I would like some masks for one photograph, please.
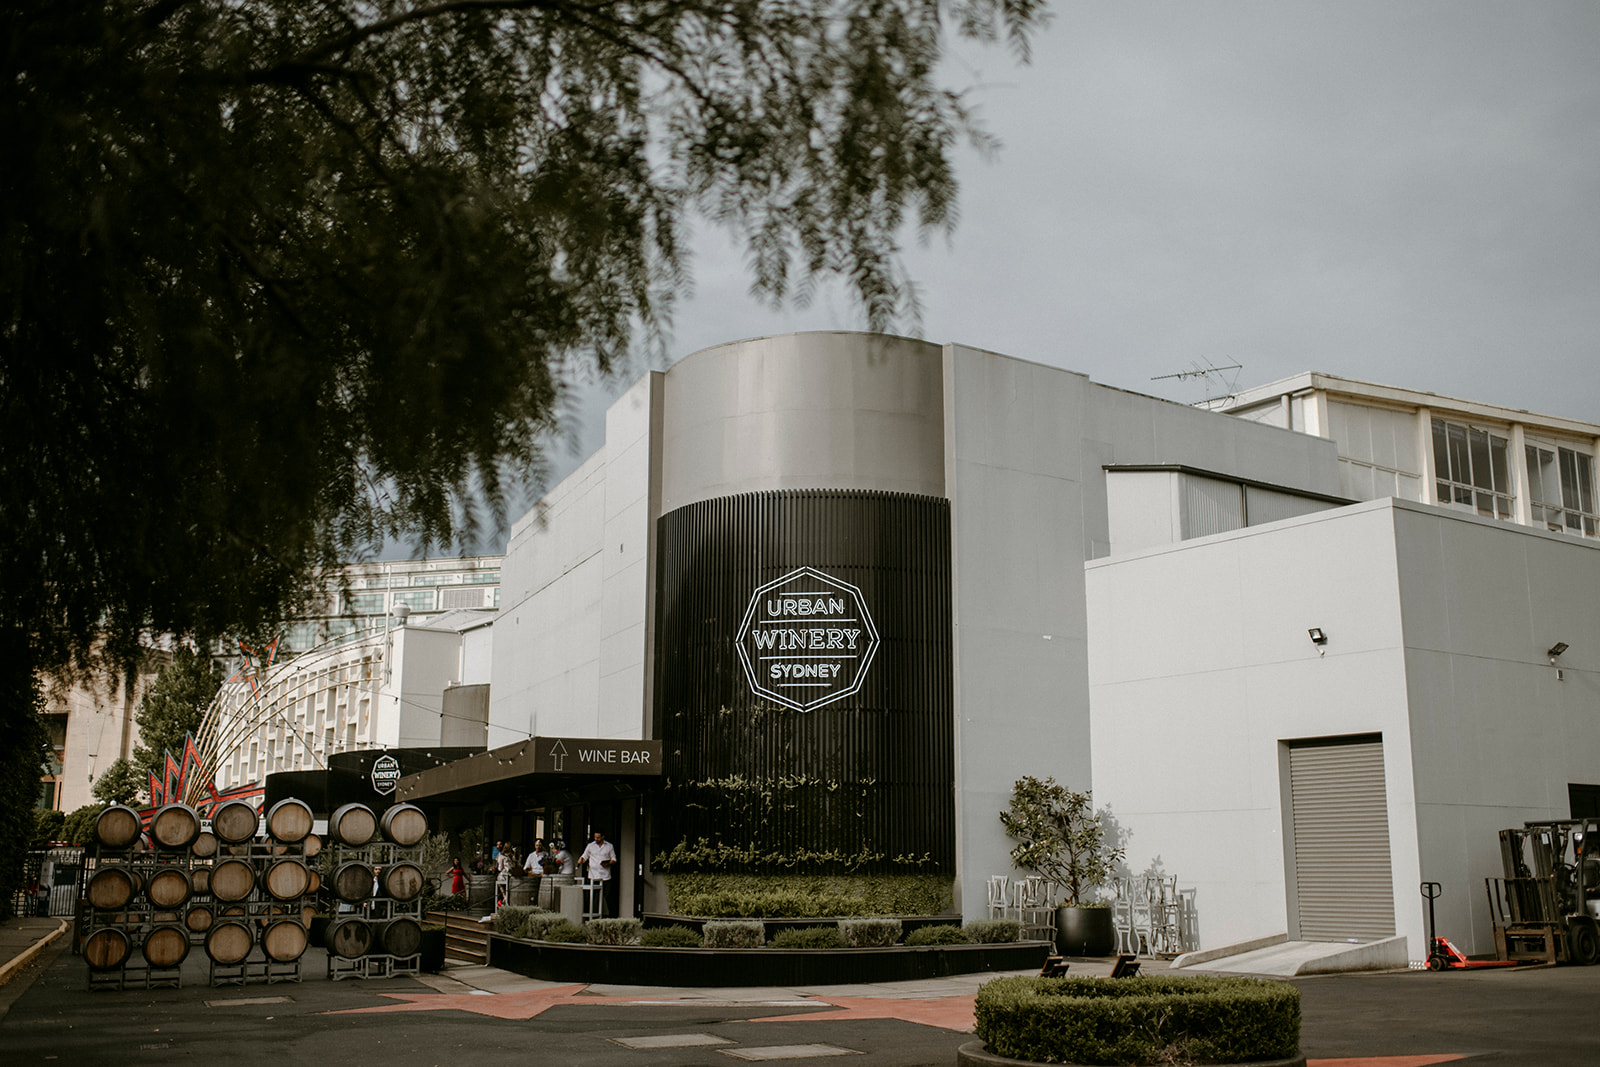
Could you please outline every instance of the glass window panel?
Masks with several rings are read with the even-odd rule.
[[[1455,489],[1455,502],[1471,506],[1473,500],[1473,494],[1471,489],[1464,486],[1457,486]]]
[[[1447,424],[1449,440],[1450,468],[1450,479],[1456,483],[1470,484],[1470,460],[1467,439],[1466,427],[1453,424]]]
[[[1510,481],[1508,471],[1508,443],[1506,439],[1497,437],[1490,437],[1490,451],[1493,479],[1492,487],[1495,492],[1504,494],[1510,492]]]
[[[1436,498],[1440,501],[1448,502],[1451,498],[1451,489],[1448,483],[1441,481],[1436,484]]]
[[[1541,511],[1544,500],[1542,465],[1542,451],[1530,445],[1525,447],[1525,454],[1528,471],[1528,491],[1529,499],[1534,508],[1536,515]]]
[[[1489,459],[1489,436],[1485,431],[1470,429],[1469,434],[1470,461],[1472,474],[1470,483],[1481,489],[1493,489],[1490,472],[1491,466]],[[1461,478],[1462,481],[1470,481],[1466,478]]]
[[[1442,420],[1432,419],[1432,426],[1433,445],[1436,474],[1442,479],[1449,479],[1449,452],[1446,425]],[[1440,490],[1439,499],[1448,499],[1448,491]]]
[[[1561,491],[1561,500],[1564,507],[1571,509],[1579,508],[1579,499],[1575,453],[1568,449],[1561,449],[1559,453],[1559,464]]]

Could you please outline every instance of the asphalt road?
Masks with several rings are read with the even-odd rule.
[[[795,990],[754,992],[760,1003],[709,1000],[703,991],[550,988],[510,978],[498,994],[433,979],[434,989],[414,979],[328,982],[320,950],[307,952],[303,982],[210,988],[203,958],[188,961],[182,989],[87,991],[83,962],[57,945],[0,992],[0,1059],[7,1064],[208,1064],[223,1067],[380,1064],[386,1067],[510,1062],[585,1067],[589,1065],[732,1065],[772,1048],[787,1062],[866,1062],[889,1065],[954,1064],[955,1050],[972,1035],[904,1017],[940,1018],[951,997],[868,998],[800,1007]],[[1296,981],[1303,993],[1302,1049],[1313,1061],[1382,1057],[1464,1057],[1468,1063],[1590,1067],[1600,1064],[1600,971],[1599,967],[1436,974],[1422,972],[1324,977]],[[638,1003],[681,994],[702,998],[678,1003]],[[801,1056],[804,1046],[829,1046],[833,1054]]]

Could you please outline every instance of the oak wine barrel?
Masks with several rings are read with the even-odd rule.
[[[289,858],[276,861],[267,867],[262,879],[262,883],[268,894],[277,900],[294,900],[304,895],[309,891],[310,881],[310,872],[306,865],[297,858]]]
[[[303,905],[300,912],[300,920],[301,924],[309,929],[312,921],[318,914],[316,905],[308,902]]]
[[[301,843],[302,847],[302,853],[305,857],[310,858],[317,856],[320,852],[322,847],[322,840],[320,836],[314,833],[308,833]]]
[[[410,862],[400,862],[384,868],[379,878],[380,885],[383,895],[399,901],[410,901],[420,896],[424,888],[424,880],[423,873],[419,866]]]
[[[348,959],[356,959],[366,955],[372,946],[373,934],[371,926],[364,920],[356,918],[340,918],[330,923],[325,938],[327,950],[332,955]]]
[[[158,808],[151,821],[150,834],[157,848],[162,851],[187,850],[201,833],[200,816],[194,807],[181,803],[169,803]]]
[[[187,956],[189,949],[189,937],[183,928],[176,926],[162,926],[153,930],[142,946],[142,953],[152,968],[170,968],[179,966]]]
[[[145,888],[145,894],[150,903],[156,908],[165,911],[170,911],[178,908],[189,900],[192,892],[189,874],[183,869],[176,867],[164,867],[157,870],[150,878]]]
[[[241,962],[249,955],[255,941],[250,928],[243,921],[225,920],[214,924],[206,935],[205,950],[208,957],[218,964],[235,964]]]
[[[185,927],[195,933],[203,933],[210,929],[213,923],[213,916],[211,911],[208,907],[197,905],[188,909],[185,918]]]
[[[314,868],[310,868],[310,880],[307,892],[309,894],[315,894],[320,890],[322,883],[320,872]]]
[[[191,844],[191,852],[194,857],[201,859],[211,858],[216,855],[218,847],[218,838],[210,831],[202,831]]]
[[[135,874],[127,868],[109,866],[97,869],[87,882],[86,897],[90,905],[98,910],[107,911],[125,907],[134,896],[138,888]]]
[[[307,928],[295,919],[284,918],[270,923],[261,935],[261,942],[264,954],[270,959],[279,962],[288,962],[298,959],[306,950],[308,943]]]
[[[126,932],[115,928],[101,928],[92,933],[85,941],[83,949],[83,957],[91,970],[110,970],[121,966],[127,959],[130,948]]]
[[[96,842],[103,848],[121,850],[133,848],[138,842],[142,831],[141,817],[138,811],[126,805],[114,804],[103,810],[96,818],[94,832]]]
[[[221,910],[219,914],[225,917],[243,917],[246,913],[246,909],[239,906],[231,906]]]
[[[158,924],[165,924],[174,925],[180,923],[182,919],[181,913],[177,911],[154,911],[149,913],[152,922]]]
[[[329,832],[334,840],[346,845],[361,846],[370,842],[376,830],[377,820],[371,809],[365,805],[351,802],[335,810],[329,821]]]
[[[209,880],[209,889],[212,896],[217,900],[230,903],[242,901],[248,898],[255,886],[255,871],[248,862],[238,859],[228,859],[218,864],[212,869]]]
[[[191,880],[193,892],[198,895],[207,895],[210,891],[210,884],[211,868],[207,866],[197,866],[191,870]]]
[[[303,801],[295,798],[287,798],[276,803],[268,810],[266,820],[267,833],[276,841],[291,844],[301,842],[312,831],[313,815],[310,806]]]
[[[367,864],[357,861],[351,861],[340,865],[334,872],[331,878],[330,887],[335,897],[342,901],[354,903],[366,900],[372,895],[374,883],[373,871]]]
[[[249,841],[255,837],[260,819],[254,804],[244,800],[229,800],[218,806],[212,817],[212,831],[219,841],[228,844],[240,844]]]
[[[385,839],[401,847],[411,847],[421,842],[427,833],[427,818],[421,809],[412,804],[395,804],[386,810],[381,821],[381,829]]]
[[[391,919],[382,929],[381,940],[383,951],[390,955],[400,957],[411,956],[420,951],[421,941],[421,926],[415,919],[404,917]]]

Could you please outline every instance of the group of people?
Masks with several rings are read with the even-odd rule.
[[[546,875],[572,875],[580,868],[588,881],[602,884],[603,915],[617,916],[620,880],[614,877],[617,860],[615,848],[601,831],[595,831],[592,840],[575,861],[564,841],[537,839],[525,859],[519,859],[518,846],[509,842],[495,842],[489,859],[496,876],[494,905],[497,909],[507,903],[511,877],[518,871],[537,880]],[[455,858],[450,873],[452,894],[464,890],[464,873],[460,859]]]

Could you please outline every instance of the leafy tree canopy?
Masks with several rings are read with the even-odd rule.
[[[1042,780],[1027,775],[1015,781],[1009,807],[999,815],[1006,833],[1019,842],[1009,853],[1016,868],[1037,871],[1054,884],[1064,903],[1076,906],[1087,902],[1086,890],[1105,884],[1124,857],[1125,851],[1108,840],[1103,813],[1095,813],[1090,791],[1077,792],[1049,777]]]
[[[952,154],[964,140],[982,142],[963,101],[936,78],[946,28],[978,41],[1006,40],[1020,56],[1045,15],[1039,0],[12,0],[0,15],[0,192],[5,204],[0,272],[0,517],[8,564],[0,573],[0,625],[44,667],[82,657],[101,633],[111,654],[131,657],[141,629],[206,636],[236,631],[291,609],[311,572],[361,555],[383,536],[410,536],[425,546],[456,545],[502,513],[512,482],[535,476],[573,374],[610,371],[633,352],[661,352],[673,302],[690,283],[683,243],[690,215],[702,214],[742,235],[756,291],[775,300],[805,296],[819,279],[845,278],[875,329],[915,312],[912,291],[895,260],[904,226],[948,227],[956,193]]]
[[[144,780],[128,759],[119,756],[106,770],[96,782],[92,791],[94,796],[105,804],[130,804],[138,799]]]
[[[148,784],[148,775],[162,776],[167,752],[181,761],[186,734],[198,733],[201,720],[222,682],[222,672],[209,657],[181,646],[174,653],[171,663],[164,667],[141,698],[135,717],[140,733],[140,743],[135,748],[132,763],[141,786]]]

